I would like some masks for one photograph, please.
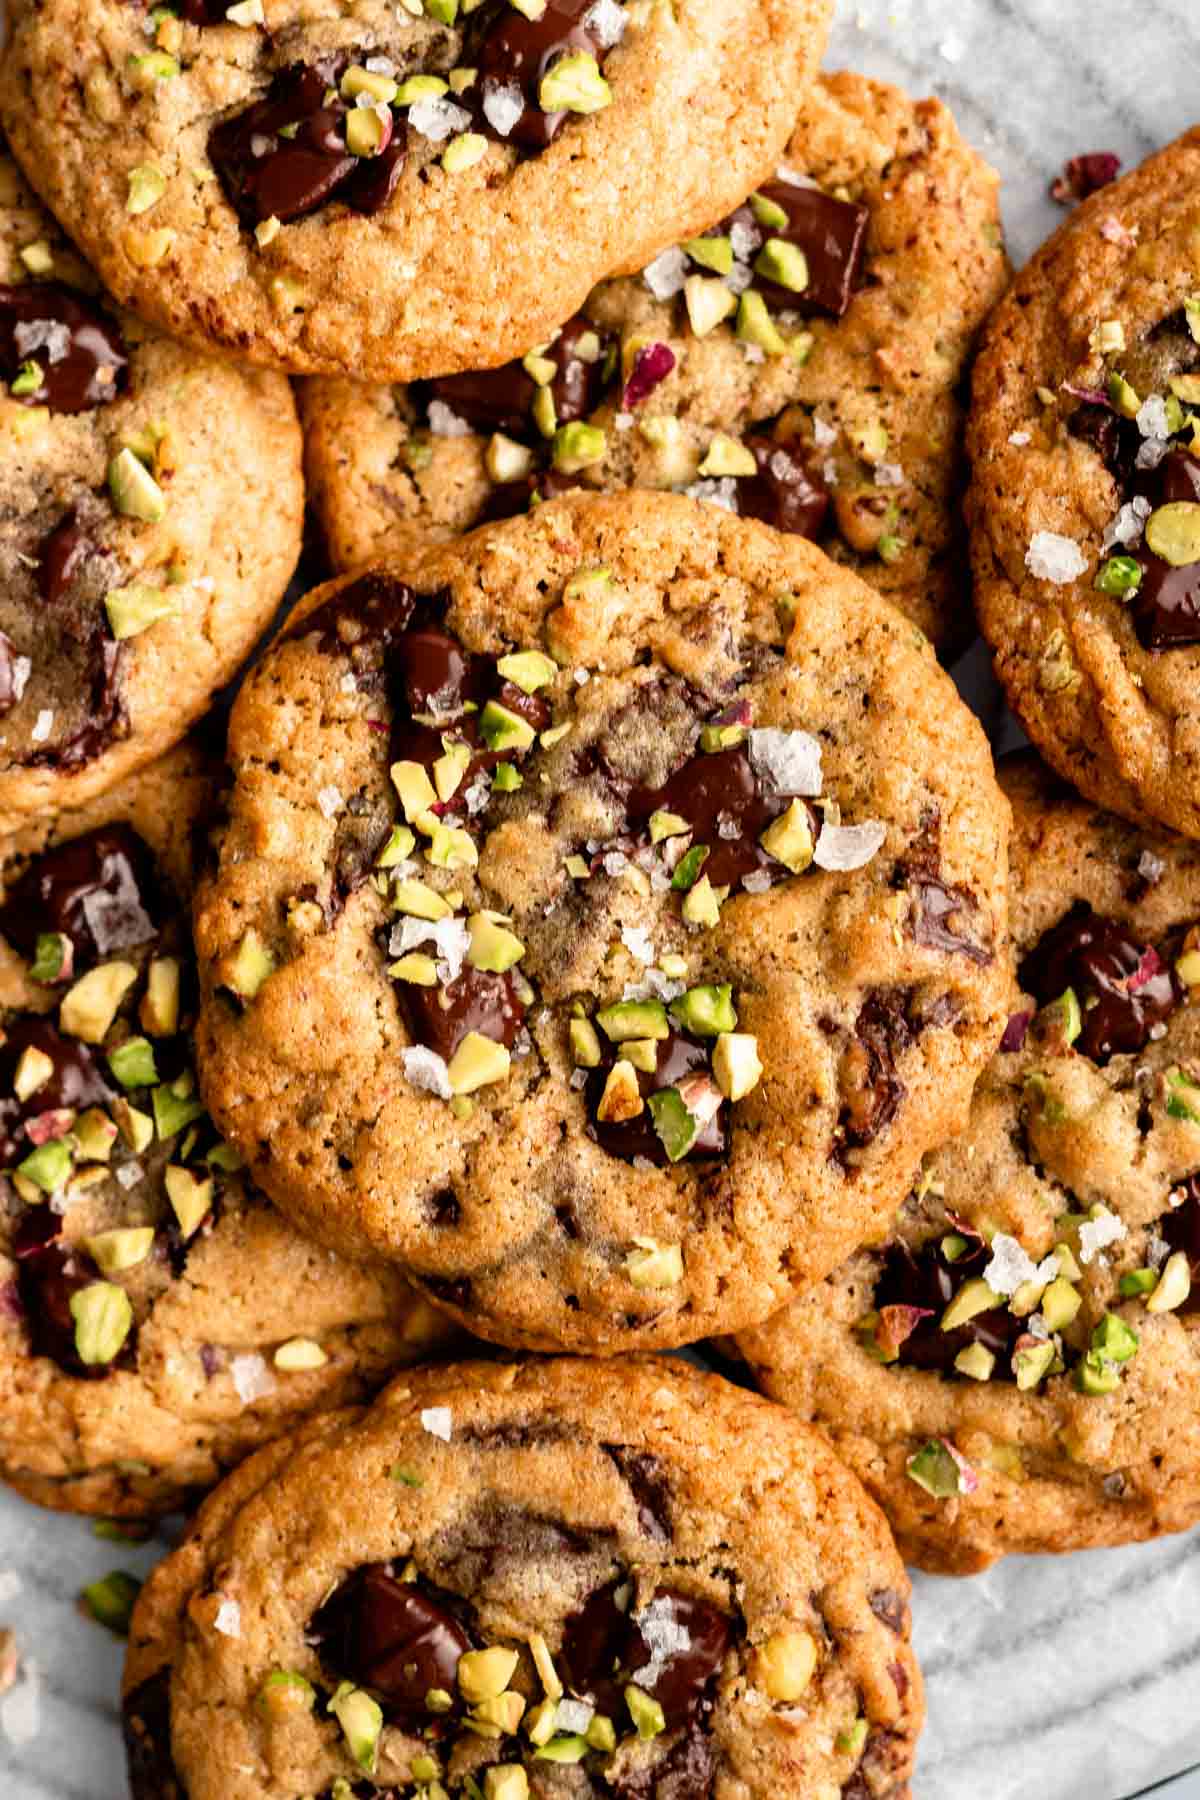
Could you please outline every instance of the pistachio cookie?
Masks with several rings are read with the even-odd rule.
[[[992,318],[977,369],[969,445],[974,467],[969,507],[979,617],[1011,703],[1046,759],[1090,798],[1141,823],[1146,815],[1200,838],[1200,288],[1194,246],[1194,193],[1200,173],[1200,130],[1193,130],[1130,175],[1087,198],[1024,271]]]
[[[33,198],[0,141],[0,830],[30,814],[84,801],[176,743],[237,668],[273,615],[299,557],[303,496],[299,429],[287,384],[280,376],[244,371],[179,347],[108,306],[93,277]]]
[[[443,1321],[391,1271],[350,1266],[301,1239],[238,1174],[239,1158],[214,1132],[196,1092],[188,1037],[196,1000],[186,907],[194,840],[213,798],[212,770],[186,746],[88,805],[12,837],[0,849],[0,985],[4,1038],[0,1053],[0,1345],[0,1473],[30,1498],[64,1509],[126,1515],[166,1510],[302,1414],[369,1394],[395,1367],[448,1340]]]
[[[12,41],[0,75],[0,115],[31,178],[120,299],[174,334],[290,370],[400,381],[501,362],[547,336],[604,274],[646,263],[681,225],[697,231],[770,172],[824,44],[831,0],[495,0],[259,0],[189,0],[181,12],[123,0],[14,0]]]
[[[1014,809],[1011,902],[1020,991],[999,1049],[977,1087],[967,1134],[933,1155],[886,1241],[858,1253],[821,1287],[739,1342],[767,1391],[822,1427],[888,1513],[907,1557],[929,1568],[970,1573],[1009,1551],[1065,1550],[1127,1542],[1186,1527],[1200,1518],[1200,847],[1095,811],[1027,758],[1002,776]]]
[[[961,412],[956,394],[974,333],[1006,281],[994,173],[961,141],[948,110],[935,99],[916,103],[895,89],[846,73],[820,77],[796,125],[781,169],[719,225],[660,256],[642,275],[603,283],[553,338],[504,368],[396,388],[325,379],[303,385],[309,482],[335,567],[348,569],[402,550],[418,535],[452,536],[481,521],[513,514],[568,488],[684,488],[819,543],[836,559],[857,569],[941,645],[962,641],[970,615],[960,579],[957,476]]]
[[[818,1435],[756,1397],[674,1361],[461,1365],[397,1380],[370,1411],[336,1416],[254,1458],[205,1504],[187,1541],[153,1575],[134,1614],[124,1688],[133,1800],[285,1800],[421,1793],[444,1800],[545,1800],[562,1795],[630,1800],[815,1800],[824,1795],[906,1800],[923,1709],[920,1675],[909,1642],[908,1583],[881,1516]]]
[[[232,823],[196,913],[204,998],[198,1042],[204,1088],[215,1115],[277,1202],[332,1247],[394,1256],[458,1317],[503,1344],[605,1351],[683,1342],[765,1316],[892,1215],[924,1151],[963,1119],[972,1082],[1003,1024],[1006,814],[982,736],[914,627],[811,545],[677,496],[629,494],[551,501],[534,513],[317,590],[244,687],[231,719]]]

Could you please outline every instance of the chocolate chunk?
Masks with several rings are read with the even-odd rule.
[[[1098,1063],[1114,1055],[1138,1053],[1177,1007],[1182,996],[1170,967],[1163,964],[1155,951],[1114,920],[1099,916],[1087,903],[1079,902],[1039,943],[1019,967],[1021,986],[1045,1005],[1072,988],[1081,1008],[1082,1028],[1074,1047]]]
[[[362,687],[381,674],[385,655],[406,631],[418,601],[411,587],[386,575],[373,572],[359,578],[294,627],[291,635],[302,637],[315,632],[320,649],[327,654],[347,654]]]
[[[405,131],[389,112],[384,142],[376,156],[362,157],[348,153],[344,128],[349,109],[337,88],[349,58],[328,58],[312,65],[294,64],[276,74],[265,98],[212,128],[208,141],[209,155],[225,195],[245,225],[252,227],[273,217],[285,223],[309,215],[336,197],[362,213],[378,211],[392,194],[405,156]],[[291,136],[282,136],[284,128],[297,127]]]
[[[124,1698],[122,1710],[122,1723],[131,1800],[185,1800],[171,1753],[170,1706],[170,1670],[166,1666]]]
[[[26,363],[36,363],[41,377],[38,387],[18,397],[27,405],[46,405],[54,412],[70,414],[85,412],[115,399],[128,384],[128,356],[118,325],[94,302],[59,283],[29,283],[13,286],[0,284],[0,378],[11,383]]]
[[[845,315],[861,278],[870,213],[865,206],[838,200],[816,188],[799,186],[783,181],[770,181],[758,191],[787,215],[787,224],[781,227],[760,227],[749,205],[740,208],[731,218],[746,224],[767,238],[781,238],[803,250],[808,268],[808,286],[799,293],[756,274],[755,285],[772,303],[784,309],[825,312],[838,319]]]
[[[662,1757],[650,1764],[613,1779],[611,1790],[617,1800],[710,1800],[716,1771],[716,1758],[709,1735],[697,1724],[685,1731]]]
[[[429,987],[397,980],[396,991],[406,1026],[413,1040],[430,1048],[448,1062],[468,1033],[475,1032],[511,1048],[527,1010],[519,997],[511,973],[499,974],[477,970],[465,963],[459,976],[451,982]]]
[[[1049,190],[1051,198],[1060,204],[1068,206],[1086,198],[1117,178],[1121,167],[1121,158],[1111,151],[1078,154],[1066,162],[1062,171],[1052,182]]]
[[[101,1074],[90,1048],[78,1039],[63,1037],[49,1018],[23,1014],[7,1027],[4,1043],[0,1047],[0,1167],[8,1167],[20,1159],[33,1147],[24,1140],[25,1123],[45,1113],[66,1109],[76,1111],[109,1104],[117,1097]],[[53,1072],[24,1102],[17,1099],[13,1089],[17,1066],[26,1049],[35,1049],[50,1059]]]
[[[670,1484],[664,1466],[655,1455],[618,1444],[604,1444],[600,1447],[611,1459],[634,1496],[638,1511],[639,1526],[648,1537],[660,1543],[670,1542],[672,1535],[671,1499]]]
[[[1139,640],[1146,649],[1163,649],[1200,642],[1200,562],[1174,566],[1153,553],[1144,542],[1135,553],[1143,569],[1142,581],[1131,601]],[[1200,503],[1200,459],[1181,449],[1173,449],[1157,468],[1153,487],[1148,496],[1154,506],[1177,502]]]
[[[392,1715],[416,1720],[427,1718],[426,1697],[430,1689],[443,1689],[455,1695],[458,1659],[473,1646],[470,1636],[444,1602],[449,1599],[419,1581],[398,1581],[384,1565],[371,1565],[353,1573],[312,1617],[311,1632],[319,1645],[323,1659],[339,1676],[375,1691]]]
[[[874,1297],[874,1307],[880,1311],[889,1306],[919,1308],[932,1315],[921,1319],[896,1350],[899,1364],[950,1375],[959,1352],[978,1342],[997,1357],[991,1379],[1012,1381],[1011,1355],[1017,1339],[1027,1330],[1026,1323],[1002,1305],[979,1314],[958,1328],[943,1332],[939,1322],[947,1306],[968,1280],[979,1278],[992,1252],[981,1240],[971,1239],[962,1255],[952,1263],[946,1258],[940,1240],[930,1240],[915,1251],[899,1241],[888,1247]]]
[[[73,969],[76,976],[97,961],[148,942],[159,930],[165,912],[151,852],[128,824],[114,824],[70,840],[36,858],[11,887],[0,910],[0,932],[26,959],[33,960],[38,934],[59,933],[71,940],[74,951]]]
[[[830,492],[813,464],[814,458],[797,443],[780,442],[766,435],[752,435],[743,440],[757,462],[758,474],[740,479],[737,485],[737,510],[741,516],[757,519],[781,531],[814,540],[819,537],[829,508]]]
[[[62,599],[82,565],[97,548],[90,535],[80,522],[77,509],[72,508],[42,541],[38,549],[37,585],[43,599],[52,606]]]
[[[899,990],[874,990],[859,1010],[854,1037],[843,1055],[840,1076],[843,1105],[838,1128],[841,1149],[870,1145],[892,1122],[907,1091],[896,1067],[898,1059],[911,1048],[914,1038],[905,1010],[906,996]]]
[[[1071,435],[1093,448],[1115,480],[1123,487],[1132,479],[1142,439],[1136,424],[1113,412],[1105,395],[1099,393],[1084,398],[1068,419],[1068,429]]]
[[[940,817],[936,810],[927,814],[907,856],[895,866],[894,885],[910,892],[915,902],[909,927],[913,940],[921,946],[964,955],[981,965],[991,962],[991,950],[977,941],[979,905],[971,891],[943,881],[940,871]]]
[[[868,1602],[873,1613],[897,1636],[903,1635],[907,1627],[909,1618],[908,1600],[895,1589],[875,1589],[868,1596]]]
[[[787,802],[766,790],[761,784],[744,746],[709,754],[694,754],[658,789],[635,788],[627,795],[626,808],[631,829],[640,832],[647,828],[650,815],[662,809],[685,818],[693,831],[693,845],[707,844],[709,853],[702,870],[714,887],[734,885],[752,871],[765,871],[778,880],[786,879],[790,871],[770,857],[758,841],[765,827],[786,808]]]
[[[595,1697],[600,1709],[614,1714],[620,1706],[619,1688],[630,1679],[660,1702],[669,1727],[679,1725],[695,1717],[705,1705],[732,1638],[732,1621],[710,1603],[667,1588],[657,1588],[651,1601],[635,1618],[622,1607],[622,1600],[631,1600],[632,1584],[619,1578],[591,1594],[580,1609],[565,1622],[561,1656],[567,1679],[573,1691]]]
[[[608,52],[594,21],[594,0],[549,0],[540,18],[529,18],[505,1],[489,5],[473,15],[461,56],[466,66],[479,68],[477,128],[500,141],[538,151],[553,142],[569,114],[543,112],[537,102],[542,77],[561,56],[572,51],[591,52],[602,68]],[[501,134],[493,124],[483,103],[496,96],[508,96],[515,88],[525,100],[525,107],[509,131]],[[474,90],[469,90],[463,101],[474,101]]]
[[[589,1073],[584,1095],[597,1141],[607,1153],[631,1162],[637,1156],[666,1167],[670,1160],[654,1125],[648,1106],[633,1120],[601,1122],[596,1116],[607,1077],[620,1054],[620,1046],[605,1045],[602,1063]],[[688,1075],[709,1072],[709,1048],[701,1041],[672,1028],[667,1038],[657,1041],[655,1071],[637,1070],[637,1079],[643,1100],[658,1090],[676,1086]],[[691,1159],[724,1155],[728,1144],[727,1107],[724,1102],[710,1120],[704,1124],[687,1156]]]
[[[75,1347],[75,1323],[70,1308],[71,1297],[102,1278],[99,1270],[86,1253],[61,1241],[62,1219],[47,1204],[30,1207],[23,1214],[13,1240],[12,1254],[17,1266],[18,1288],[34,1355],[50,1358],[66,1373],[81,1379],[104,1379],[118,1363],[129,1361],[132,1340],[127,1338],[114,1362],[103,1364],[83,1364]]]
[[[12,640],[0,630],[0,718],[8,713],[22,698],[31,670],[30,658],[21,656]]]
[[[42,743],[25,757],[28,766],[76,769],[97,758],[115,741],[128,735],[129,719],[122,689],[122,677],[127,645],[109,637],[102,613],[89,620],[70,621],[67,631],[88,670],[86,720],[63,738]]]
[[[478,432],[498,432],[540,444],[543,440],[531,413],[539,388],[519,358],[495,370],[457,374],[430,381],[421,391],[429,398],[439,400]],[[554,402],[556,422],[559,426],[586,418],[601,403],[606,387],[606,353],[611,342],[609,334],[597,331],[582,314],[569,319],[543,354],[556,368],[549,386]],[[590,337],[598,340],[600,355],[586,360],[579,354],[580,341]]]
[[[1183,1185],[1186,1197],[1180,1205],[1168,1211],[1159,1222],[1158,1230],[1173,1252],[1183,1251],[1188,1256],[1192,1284],[1188,1296],[1178,1310],[1184,1313],[1200,1312],[1200,1176],[1192,1175]]]
[[[420,1283],[433,1298],[460,1310],[466,1309],[470,1304],[473,1292],[472,1282],[469,1277],[452,1278],[426,1274],[419,1277]]]

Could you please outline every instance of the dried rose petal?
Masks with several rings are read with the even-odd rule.
[[[1000,1051],[1009,1053],[1019,1051],[1023,1046],[1033,1014],[1031,1011],[1021,1011],[1010,1015],[1000,1042]]]
[[[1106,391],[1096,388],[1090,388],[1076,383],[1064,382],[1062,386],[1063,390],[1084,403],[1100,407],[1110,411],[1114,410],[1112,403]]]
[[[640,348],[636,354],[630,374],[623,391],[621,404],[624,411],[631,411],[649,396],[660,383],[672,372],[676,365],[676,355],[666,343],[656,342]]]
[[[953,1444],[944,1439],[936,1440],[952,1459],[959,1470],[959,1492],[970,1494],[976,1491],[979,1485],[979,1478],[973,1467],[957,1450]]]
[[[1157,952],[1152,946],[1148,946],[1143,951],[1137,967],[1127,979],[1126,986],[1128,992],[1133,993],[1153,979],[1161,971],[1163,966]]]
[[[41,1146],[50,1141],[63,1137],[70,1130],[76,1115],[71,1109],[54,1109],[42,1113],[27,1121],[25,1127],[26,1135],[35,1146]]]
[[[885,1354],[896,1355],[903,1344],[912,1334],[923,1319],[935,1316],[932,1310],[908,1304],[896,1304],[883,1307],[879,1312],[879,1322],[875,1331],[875,1340],[878,1346]]]
[[[1121,158],[1113,152],[1082,153],[1069,159],[1050,187],[1050,197],[1061,205],[1070,205],[1084,199],[1116,179],[1121,167]]]

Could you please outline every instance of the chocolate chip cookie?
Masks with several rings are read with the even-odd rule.
[[[1096,802],[1141,823],[1148,815],[1193,837],[1200,836],[1200,295],[1194,247],[1194,192],[1200,169],[1199,129],[1084,201],[1024,271],[991,320],[976,371],[969,447],[974,466],[969,504],[978,611],[1010,700],[1035,743],[1058,771]]]
[[[151,332],[99,295],[94,278],[34,199],[0,141],[0,830],[33,813],[78,804],[175,744],[236,669],[272,617],[298,559],[303,501],[299,429],[287,383],[279,376],[244,371],[186,350]]]
[[[640,0],[405,0],[242,0],[192,0],[181,10],[150,11],[136,0],[16,0],[11,44],[0,75],[0,115],[32,179],[121,300],[174,334],[291,370],[400,381],[499,362],[547,336],[605,274],[646,263],[682,224],[699,231],[770,172],[786,140],[796,102],[822,52],[831,0],[681,0],[668,8]]]
[[[739,1342],[767,1391],[822,1426],[888,1513],[907,1557],[933,1569],[970,1573],[1009,1551],[1065,1550],[1126,1542],[1186,1527],[1200,1518],[1200,943],[1200,847],[1095,811],[1028,758],[1006,770],[1002,782],[1014,806],[1011,901],[1019,990],[999,1050],[978,1084],[967,1134],[933,1155],[885,1241],[858,1253],[824,1285]]]
[[[344,379],[307,382],[301,393],[310,486],[335,567],[347,569],[404,549],[419,534],[446,538],[574,487],[683,489],[819,542],[832,557],[855,568],[941,645],[961,644],[971,619],[961,578],[958,474],[962,413],[956,396],[973,335],[1006,281],[994,173],[962,141],[946,108],[846,72],[819,78],[774,175],[717,225],[659,256],[642,275],[603,283],[553,337],[502,368],[401,387],[372,388]]]
[[[371,1411],[332,1418],[255,1456],[205,1504],[187,1541],[153,1575],[135,1612],[124,1684],[133,1800],[287,1800],[410,1793],[492,1800],[547,1800],[553,1795],[639,1800],[838,1795],[906,1800],[924,1703],[909,1639],[908,1584],[881,1517],[819,1436],[747,1392],[663,1359],[619,1364],[462,1365],[395,1381]]]
[[[763,1316],[824,1273],[895,1210],[923,1152],[961,1122],[973,1080],[1003,1025],[1006,815],[982,735],[913,626],[810,544],[680,497],[636,494],[572,498],[316,591],[247,683],[231,718],[232,822],[196,912],[204,998],[198,1041],[205,1097],[269,1194],[324,1242],[398,1258],[440,1303],[500,1343],[606,1351],[678,1343]]]
[[[4,1034],[0,1056],[0,1473],[28,1497],[58,1508],[123,1516],[166,1510],[302,1414],[364,1396],[399,1365],[448,1340],[444,1322],[392,1272],[350,1266],[301,1239],[239,1175],[240,1159],[215,1133],[196,1091],[189,1037],[196,997],[186,909],[193,856],[214,792],[213,770],[187,745],[88,805],[11,837],[0,850],[0,989]]]

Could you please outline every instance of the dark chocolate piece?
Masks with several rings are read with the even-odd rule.
[[[980,1277],[992,1251],[982,1240],[970,1239],[960,1258],[949,1262],[938,1239],[932,1239],[915,1251],[901,1243],[893,1243],[885,1253],[883,1269],[875,1289],[874,1306],[878,1310],[893,1306],[920,1309],[931,1315],[918,1320],[912,1332],[898,1345],[897,1360],[901,1365],[953,1375],[956,1355],[977,1342],[997,1357],[990,1379],[1013,1380],[1011,1358],[1017,1339],[1026,1333],[1027,1323],[1002,1305],[976,1315],[960,1327],[943,1332],[939,1322],[951,1301],[968,1280]]]
[[[1096,914],[1085,902],[1079,902],[1039,943],[1020,966],[1019,976],[1022,986],[1044,1005],[1059,998],[1069,988],[1074,990],[1081,1009],[1082,1029],[1073,1047],[1097,1062],[1104,1062],[1114,1054],[1137,1054],[1180,1003],[1181,993],[1171,968],[1160,961],[1156,951],[1115,921]]]
[[[456,1674],[459,1658],[473,1646],[469,1634],[428,1586],[420,1581],[399,1581],[382,1565],[373,1565],[354,1572],[314,1615],[311,1627],[325,1661],[339,1675],[376,1692],[392,1716],[424,1720],[428,1717],[426,1698],[431,1688],[457,1695]]]
[[[669,1159],[648,1107],[633,1119],[619,1122],[602,1122],[596,1116],[607,1077],[620,1055],[620,1045],[604,1045],[601,1065],[589,1072],[584,1094],[596,1139],[607,1153],[629,1161],[640,1156],[660,1166],[669,1166]],[[656,1043],[656,1067],[653,1072],[637,1070],[637,1080],[643,1100],[656,1091],[676,1086],[689,1075],[709,1073],[709,1048],[704,1042],[674,1028],[667,1037]],[[723,1155],[728,1147],[727,1106],[724,1101],[714,1115],[702,1127],[687,1156],[691,1159]]]
[[[151,852],[129,825],[120,823],[103,827],[62,844],[37,857],[11,887],[0,909],[0,932],[26,959],[33,960],[38,935],[58,932],[69,939],[74,949],[73,972],[77,975],[97,961],[148,942],[159,930],[165,913]]]
[[[57,282],[0,285],[0,378],[11,383],[26,363],[36,363],[42,377],[38,387],[17,397],[26,405],[45,405],[56,413],[77,414],[114,400],[127,386],[128,356],[119,328],[97,303]]]

